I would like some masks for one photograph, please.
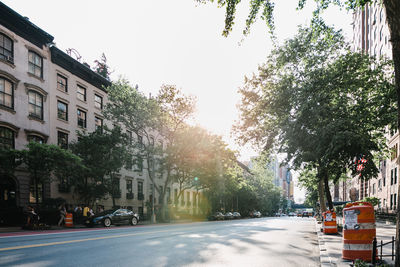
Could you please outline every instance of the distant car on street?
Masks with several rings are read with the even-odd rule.
[[[224,219],[233,219],[234,217],[233,213],[229,212],[228,212],[224,215]]]
[[[238,212],[233,212],[234,219],[238,219],[241,218],[241,214]]]
[[[254,211],[250,213],[250,217],[255,218],[260,218],[261,216],[261,212],[257,211]]]
[[[223,214],[220,212],[215,212],[214,214],[210,215],[208,219],[211,220],[224,220],[224,216],[225,218],[224,214]]]
[[[305,210],[302,214],[302,217],[310,217],[310,213],[306,211]],[[312,215],[311,214],[311,216],[312,216]]]
[[[113,224],[130,224],[134,226],[135,224],[136,226],[139,221],[139,215],[135,213],[132,211],[125,209],[113,209],[109,210],[106,210],[93,216],[85,220],[85,225],[89,227],[101,224],[106,227],[110,227]]]
[[[289,212],[288,216],[289,214],[289,217],[295,217],[297,214],[294,212]]]

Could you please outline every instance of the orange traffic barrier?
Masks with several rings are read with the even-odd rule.
[[[73,227],[73,214],[71,213],[66,213],[65,224],[66,227]]]
[[[323,225],[322,223],[323,233],[326,234],[337,234],[338,232],[336,218],[336,213],[333,211],[328,211],[323,213]]]
[[[376,236],[376,231],[374,209],[372,205],[368,202],[356,202],[352,203],[348,203],[343,210],[343,244],[342,259],[354,260],[359,259],[366,261],[372,261],[372,255],[373,241]]]

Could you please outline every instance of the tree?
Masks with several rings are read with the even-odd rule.
[[[161,195],[161,188],[156,185],[157,170],[155,161],[160,162],[164,155],[162,145],[154,141],[163,133],[165,127],[162,124],[164,118],[159,104],[156,99],[150,97],[148,98],[138,91],[138,87],[131,86],[127,80],[120,79],[107,88],[109,101],[104,111],[105,116],[110,120],[121,126],[128,131],[135,134],[137,138],[137,142],[132,142],[132,155],[136,158],[136,163],[141,165],[147,172],[149,179],[153,184],[156,192]],[[142,159],[147,163],[142,165]]]
[[[18,150],[11,149],[7,149],[2,147],[0,147],[0,174],[1,174],[9,176],[14,176],[15,169],[22,163],[21,154]]]
[[[400,14],[400,1],[394,0],[384,0],[380,2],[376,0],[351,0],[347,1],[339,0],[314,0],[317,4],[317,8],[314,12],[313,23],[314,28],[318,28],[323,22],[319,17],[321,12],[333,4],[341,7],[345,7],[350,10],[355,10],[359,8],[363,8],[367,5],[373,3],[381,3],[385,10],[390,34],[390,41],[392,44],[392,55],[394,66],[394,74],[395,86],[397,97],[397,129],[400,129],[400,20],[398,14]],[[261,17],[266,23],[271,33],[274,29],[274,21],[273,16],[274,4],[274,0],[254,0],[250,2],[250,11],[246,22],[246,26],[243,32],[246,36],[249,33],[251,26],[256,20],[258,15],[261,13]],[[218,5],[221,7],[226,5],[225,28],[222,35],[227,36],[232,29],[235,17],[236,7],[240,2],[236,0],[217,0]],[[395,264],[400,266],[400,199],[399,197],[397,206],[396,243],[396,257]],[[298,0],[298,8],[301,9],[305,6],[307,0]],[[214,0],[195,0],[198,2],[214,2]],[[398,189],[398,195],[400,195],[400,183]]]
[[[317,178],[316,171],[315,169],[313,169],[305,168],[301,170],[299,178],[299,185],[306,190],[306,198],[304,204],[308,206],[312,207],[316,210],[317,210],[318,196],[321,195],[323,196],[324,194],[319,193],[319,179]],[[320,203],[320,205],[325,205],[325,200],[322,196]],[[320,209],[324,210],[323,208]]]
[[[385,147],[384,128],[394,120],[394,87],[391,83],[390,62],[384,61],[377,61],[363,54],[348,52],[341,35],[330,28],[326,28],[317,34],[310,29],[300,28],[298,34],[282,46],[273,50],[265,65],[259,68],[259,74],[251,79],[247,79],[244,86],[240,91],[243,96],[240,108],[241,119],[235,127],[239,139],[242,143],[251,142],[267,151],[279,142],[281,151],[287,153],[295,168],[303,166],[316,169],[318,181],[323,181],[329,209],[333,208],[329,188],[329,179],[336,180],[350,169],[354,175],[358,174],[353,160],[361,155],[369,160],[362,174],[367,179],[377,174],[377,169],[373,160],[374,153],[380,152]]]
[[[108,80],[110,80],[110,74],[112,73],[110,70],[110,68],[107,63],[107,59],[104,53],[102,53],[100,60],[95,60],[94,62],[96,66],[95,65],[94,70],[95,72]]]
[[[106,127],[101,130],[99,129],[94,132],[87,134],[78,132],[78,141],[69,145],[72,151],[81,158],[85,168],[78,177],[77,175],[71,184],[75,186],[75,191],[86,204],[91,204],[94,200],[102,198],[108,194],[112,197],[113,205],[115,207],[115,199],[120,193],[119,188],[115,182],[117,178],[118,174],[122,167],[132,160],[130,154],[127,136],[123,134],[120,127],[114,126],[111,130]]]
[[[59,170],[65,167],[66,161],[70,164],[79,165],[79,158],[74,155],[70,152],[66,151],[55,145],[42,144],[35,142],[31,142],[27,145],[27,149],[20,151],[22,159],[22,161],[25,165],[30,175],[31,183],[34,187],[34,192],[37,205],[40,202],[39,199],[43,189],[44,184],[49,183],[52,179],[52,175],[53,171]]]

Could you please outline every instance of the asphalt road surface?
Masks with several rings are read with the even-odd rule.
[[[271,266],[275,267],[296,266],[319,266],[319,252],[314,220],[310,218],[282,217],[280,218],[266,218],[180,224],[169,225],[127,226],[100,228],[76,231],[51,232],[7,237],[0,237],[0,266],[173,266]]]

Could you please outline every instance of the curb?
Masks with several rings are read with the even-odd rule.
[[[325,241],[318,225],[317,220],[315,220],[316,232],[318,239],[319,246],[320,252],[320,261],[321,267],[331,267],[332,265],[332,261],[325,245]]]

